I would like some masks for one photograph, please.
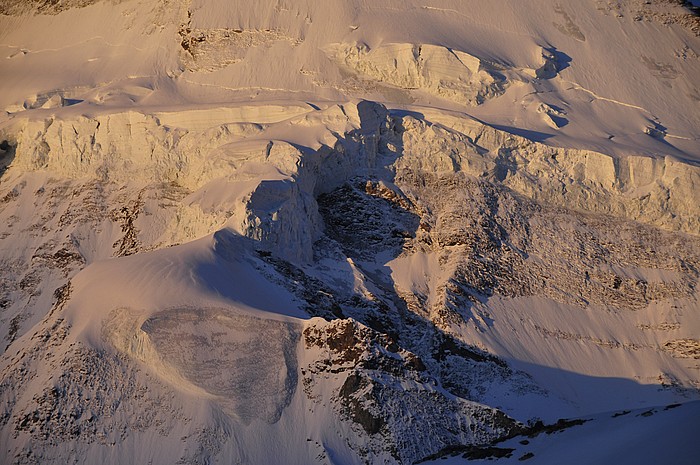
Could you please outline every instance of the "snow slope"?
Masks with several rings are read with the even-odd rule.
[[[5,463],[412,463],[463,446],[484,446],[523,432],[524,424],[595,416],[595,420],[554,435],[538,436],[525,448],[518,437],[495,447],[515,447],[511,461],[531,451],[537,464],[577,458],[631,464],[650,458],[690,463],[699,389],[700,169],[700,19],[678,2],[504,1],[487,5],[476,1],[290,1],[156,0],[25,2],[6,0],[0,6],[0,217],[0,333],[4,340],[0,362],[0,449]],[[631,454],[619,455],[631,437],[656,437]],[[632,410],[628,417],[599,413]]]
[[[574,464],[607,463],[628,463],[649,464],[664,463],[687,464],[695,463],[698,451],[693,428],[683,428],[678,425],[697,425],[698,406],[696,401],[682,405],[675,404],[644,410],[625,410],[583,419],[585,423],[531,436],[521,436],[498,444],[498,448],[509,449],[508,457],[466,460],[459,454],[441,460],[422,462],[446,464],[475,463],[516,463],[524,461],[541,464],[569,463]]]

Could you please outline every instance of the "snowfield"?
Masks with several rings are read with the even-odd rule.
[[[0,0],[0,399],[0,463],[213,464],[400,464],[480,461],[548,463],[695,464],[700,398],[700,90],[700,16],[685,2],[631,0],[624,2],[427,0],[383,1],[235,0]]]

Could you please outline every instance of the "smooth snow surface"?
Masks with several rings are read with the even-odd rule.
[[[0,0],[0,423],[0,463],[307,464],[415,463],[430,457],[438,463],[463,463],[465,447],[513,448],[499,463],[695,463],[700,393],[700,18],[684,2],[630,1],[312,0]],[[524,426],[564,418],[590,419],[585,424],[524,440]]]

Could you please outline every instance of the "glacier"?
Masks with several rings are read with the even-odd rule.
[[[484,4],[475,0],[348,1],[268,0],[255,3],[218,0],[63,0],[56,2],[0,1],[0,202],[0,447],[3,463],[246,463],[351,464],[532,460],[536,463],[693,463],[699,451],[688,434],[696,429],[699,400],[700,140],[700,16],[685,2],[524,1]]]

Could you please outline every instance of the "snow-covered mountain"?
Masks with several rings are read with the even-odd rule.
[[[0,0],[0,282],[0,463],[241,463],[262,464],[461,463],[471,459],[530,460],[534,463],[695,463],[699,451],[691,433],[699,429],[700,361],[700,19],[692,5],[674,1],[410,0],[259,0]]]

